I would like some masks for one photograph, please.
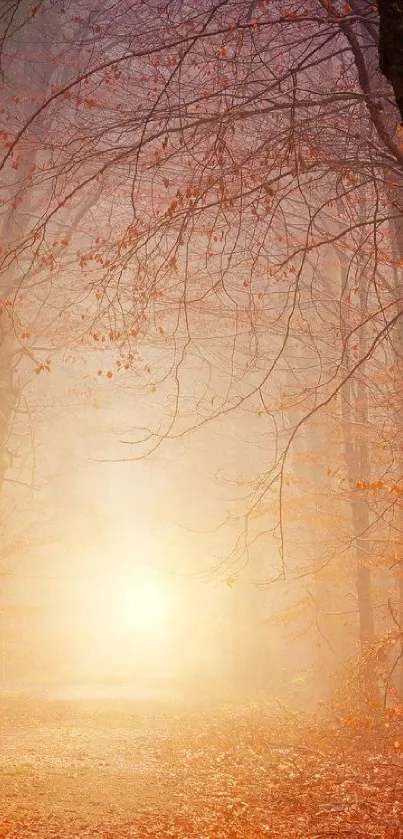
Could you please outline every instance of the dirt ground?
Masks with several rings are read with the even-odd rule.
[[[155,837],[176,839],[223,839],[227,837],[289,839],[315,839],[319,837],[403,839],[403,756],[397,745],[391,755],[377,748],[362,748],[329,730],[290,715],[277,724],[270,715],[257,706],[209,708],[172,703],[116,701],[70,701],[14,698],[0,700],[0,839],[20,837],[97,838]]]

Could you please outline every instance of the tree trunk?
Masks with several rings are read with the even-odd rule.
[[[356,559],[356,584],[359,620],[359,639],[362,647],[374,640],[375,633],[371,583],[371,570],[370,566],[371,548],[367,535],[370,523],[368,507],[363,496],[353,489],[359,480],[369,480],[369,453],[367,440],[359,436],[364,434],[363,427],[368,424],[368,418],[367,399],[364,387],[359,385],[356,392],[351,383],[347,381],[342,390],[342,424],[344,443],[345,458],[349,482],[351,489],[351,497],[350,501]]]
[[[7,443],[13,411],[15,406],[14,379],[13,367],[14,345],[14,335],[10,313],[4,306],[0,310],[0,490],[3,484],[4,478],[8,463],[7,450]]]
[[[399,109],[401,120],[403,124],[403,0],[378,0],[379,22],[379,65],[382,72],[392,85],[396,102]]]
[[[351,516],[356,559],[356,585],[359,620],[359,638],[362,649],[375,638],[375,628],[371,581],[371,546],[368,536],[370,523],[369,512],[365,497],[355,488],[358,481],[368,481],[370,477],[370,457],[367,431],[369,423],[368,406],[368,394],[364,379],[365,367],[361,367],[357,382],[350,379],[344,383],[341,393],[342,428],[343,436],[346,468],[351,493],[350,500]],[[341,268],[341,288],[344,288],[346,273],[349,267],[344,255],[339,252],[339,260]],[[341,328],[342,338],[346,355],[347,351],[347,338],[350,328],[348,321],[342,316]],[[359,357],[365,356],[366,341],[365,326],[361,326],[359,336]],[[366,290],[362,282],[359,292],[360,302],[360,315],[361,323],[365,318],[364,310]],[[343,369],[343,374],[347,375],[349,368],[349,360],[347,356]]]
[[[398,620],[402,634],[397,655],[400,659],[397,675],[396,686],[401,699],[403,699],[403,557],[401,553],[403,546],[403,516],[402,501],[398,499],[394,528],[399,534],[397,549],[398,556],[397,577],[395,581],[398,604]],[[401,380],[403,369],[403,323],[401,318],[396,325],[394,332],[391,337],[392,345],[395,355],[393,367],[396,393],[401,392]],[[399,264],[403,258],[403,222],[395,221],[391,226],[391,238],[395,265]],[[403,421],[400,410],[396,407],[393,413],[393,420],[396,430],[395,438],[402,440],[403,434]],[[401,447],[395,454],[396,461],[394,471],[399,481],[403,470]],[[394,276],[394,292],[398,301],[401,297],[402,289],[401,279],[399,275],[399,271],[395,269]]]

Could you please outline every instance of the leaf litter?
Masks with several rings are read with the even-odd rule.
[[[365,731],[351,730],[340,719],[337,724],[324,716],[308,717],[271,709],[262,703],[211,708],[152,704],[21,701],[0,702],[0,839],[81,839],[85,837],[157,839],[302,839],[349,837],[353,839],[403,839],[403,754],[381,734],[366,741]]]

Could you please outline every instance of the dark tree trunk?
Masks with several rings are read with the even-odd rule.
[[[399,109],[401,120],[403,124],[403,0],[378,0],[379,22],[379,65],[381,70],[393,87],[396,102]]]

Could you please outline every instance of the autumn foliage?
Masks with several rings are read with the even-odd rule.
[[[148,398],[147,428],[134,416],[121,444],[121,459],[136,460],[206,429],[226,435],[231,422],[250,448],[239,466],[236,445],[227,480],[235,489],[227,517],[228,535],[213,572],[235,590],[246,581],[267,588],[284,585],[283,631],[308,644],[315,702],[319,694],[318,673],[329,686],[333,672],[362,652],[369,656],[386,647],[386,706],[394,704],[401,674],[402,584],[401,458],[402,296],[403,235],[402,224],[403,152],[393,92],[380,72],[377,52],[379,23],[376,5],[366,2],[244,2],[127,2],[109,3],[45,0],[33,6],[24,2],[9,5],[2,18],[1,174],[1,402],[4,409],[0,419],[1,479],[6,475],[9,431],[22,398],[22,381],[51,382],[55,366],[78,356],[94,403],[104,386],[111,401],[123,390]],[[271,675],[256,665],[252,685],[265,688]]]

